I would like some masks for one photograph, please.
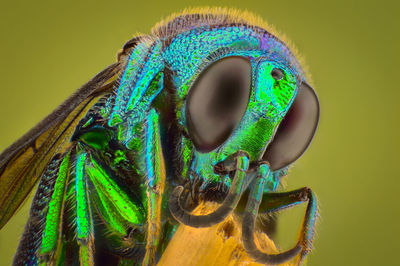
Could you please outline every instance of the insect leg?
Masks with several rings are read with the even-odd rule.
[[[108,246],[112,254],[122,257],[129,260],[133,257],[142,259],[144,255],[144,245],[140,242],[136,241],[134,232],[145,222],[145,211],[142,205],[137,201],[132,198],[116,183],[112,172],[108,171],[91,155],[90,158],[90,163],[86,164],[85,170],[89,178],[91,207],[96,218],[100,218],[101,222],[105,230],[97,236],[97,240],[103,238],[107,241],[112,244]]]
[[[235,156],[235,173],[233,181],[229,191],[222,204],[216,210],[209,214],[205,215],[192,215],[181,206],[180,197],[183,190],[182,186],[176,187],[172,193],[169,200],[169,206],[171,213],[175,219],[184,224],[193,227],[207,227],[218,223],[224,220],[236,207],[244,190],[246,189],[243,185],[249,165],[249,160],[248,155],[243,152],[238,152]]]
[[[142,206],[130,199],[128,195],[123,191],[113,179],[111,175],[90,155],[90,162],[86,165],[85,169],[90,181],[93,185],[94,189],[91,190],[91,198],[95,199],[93,203],[97,209],[105,223],[115,231],[122,235],[127,235],[127,227],[137,227],[144,222],[145,215]]]
[[[93,224],[91,208],[89,202],[89,197],[87,185],[87,180],[86,176],[85,167],[87,156],[86,152],[81,151],[77,153],[76,163],[75,178],[76,206],[76,231],[79,248],[79,255],[80,265],[94,265],[94,245]]]
[[[248,201],[245,210],[242,230],[244,246],[248,254],[257,262],[269,264],[280,264],[293,258],[301,252],[300,262],[304,258],[311,249],[311,244],[313,236],[313,231],[316,213],[316,201],[312,191],[308,188],[304,188],[289,192],[281,193],[267,193],[263,195],[263,188],[265,180],[270,173],[270,171],[267,165],[262,165],[260,168],[260,175],[258,175],[252,186]],[[300,238],[297,243],[296,246],[287,251],[277,254],[267,254],[259,250],[255,244],[254,239],[254,226],[261,200],[266,201],[262,203],[262,208],[266,208],[265,212],[272,212],[293,206],[302,202],[308,201],[308,205],[300,234]]]
[[[147,120],[146,145],[145,152],[146,159],[147,179],[148,185],[146,189],[148,210],[147,229],[146,253],[142,263],[142,265],[155,265],[155,256],[159,241],[162,205],[162,200],[165,184],[165,170],[164,159],[162,151],[159,122],[159,115],[153,108],[149,113]]]
[[[315,196],[311,189],[307,187],[304,187],[299,189],[292,191],[280,193],[267,193],[263,195],[263,201],[261,205],[263,212],[273,212],[292,207],[296,205],[304,202],[308,202],[305,214],[299,236],[298,245],[302,246],[300,261],[304,260],[305,256],[311,251],[312,247],[312,243],[314,236],[314,230],[316,219],[318,215],[317,201]]]
[[[38,264],[39,260],[48,260],[53,257],[56,257],[57,244],[61,234],[61,219],[63,211],[63,205],[66,184],[68,180],[68,171],[69,153],[63,157],[58,154],[52,158],[41,178],[34,198],[32,202],[30,213],[30,217],[26,226],[25,231],[20,241],[18,249],[13,261],[13,265]]]

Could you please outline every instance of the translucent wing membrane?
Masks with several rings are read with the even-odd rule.
[[[297,96],[285,117],[281,123],[275,135],[273,140],[269,145],[263,157],[263,159],[269,162],[272,169],[275,170],[280,169],[296,161],[305,151],[311,142],[318,125],[319,117],[319,102],[316,94],[312,88],[306,83],[302,83]]]
[[[68,146],[70,138],[74,131],[80,119],[85,115],[87,111],[105,92],[109,92],[113,87],[117,74],[120,70],[120,63],[115,63],[104,70],[97,75],[62,104],[52,113],[26,134],[5,150],[0,156],[0,228],[2,228],[25,198],[37,181],[46,165],[55,154],[64,152]]]

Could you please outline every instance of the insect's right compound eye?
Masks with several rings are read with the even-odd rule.
[[[263,159],[269,162],[272,170],[277,170],[285,167],[289,165],[299,158],[305,151],[311,142],[317,128],[319,119],[319,103],[318,98],[314,90],[306,83],[302,83],[300,86],[299,91],[289,110],[280,124],[272,142],[269,145],[263,157]]]
[[[189,133],[196,148],[201,152],[208,152],[220,146],[232,133],[242,118],[247,107],[250,95],[251,87],[251,64],[247,59],[240,57],[227,57],[214,63],[205,70],[198,78],[190,90],[188,97],[186,111]]]

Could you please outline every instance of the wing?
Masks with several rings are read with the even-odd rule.
[[[79,89],[53,112],[44,119],[27,133],[0,154],[0,229],[4,226],[27,196],[40,177],[46,166],[54,155],[58,153],[63,153],[69,148],[71,135],[72,135],[78,122],[86,113],[91,106],[104,94],[111,91],[117,81],[117,77],[121,70],[121,61],[111,65],[97,75],[91,80]]]

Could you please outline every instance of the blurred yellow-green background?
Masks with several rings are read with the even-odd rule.
[[[315,244],[315,249],[309,257],[308,265],[400,265],[398,254],[400,247],[400,176],[399,171],[400,123],[400,1],[359,1],[343,0],[327,1],[309,0],[277,1],[261,0],[201,1],[82,1],[3,1],[0,10],[0,151],[5,148],[50,112],[76,89],[108,65],[114,62],[116,53],[128,39],[138,32],[149,33],[151,27],[162,18],[185,7],[210,5],[234,7],[255,12],[288,36],[296,44],[308,63],[321,104],[321,117],[319,130],[310,148],[294,167],[287,179],[288,190],[308,185],[318,195],[321,213]],[[9,265],[26,221],[29,204],[25,205],[0,233],[0,265]],[[286,210],[280,219],[278,241],[284,247],[288,247],[295,242],[295,237],[304,209]]]

